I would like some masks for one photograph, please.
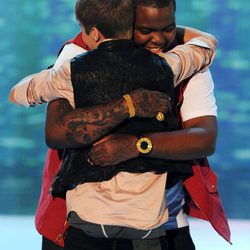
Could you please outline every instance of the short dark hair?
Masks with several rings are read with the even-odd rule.
[[[172,2],[174,6],[175,11],[176,9],[176,0],[135,0],[136,4],[136,5],[149,6],[147,7],[161,8],[169,6]]]
[[[77,0],[75,7],[76,18],[85,29],[88,34],[92,27],[96,27],[103,35],[106,38],[126,38],[131,37],[133,32],[134,16],[135,9],[134,6],[134,0]]]

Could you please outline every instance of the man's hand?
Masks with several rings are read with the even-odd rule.
[[[167,94],[162,92],[154,91],[143,89],[138,89],[133,91],[129,94],[133,102],[135,109],[135,113],[136,117],[147,118],[151,118],[156,117],[157,113],[160,112],[165,113],[171,110],[171,102],[170,98]]]
[[[94,144],[90,152],[89,157],[89,161],[95,165],[102,166],[110,166],[115,165],[133,158],[137,157],[139,154],[138,150],[136,149],[136,145],[137,139],[136,137],[132,135],[117,134],[113,134],[105,137],[101,140]]]

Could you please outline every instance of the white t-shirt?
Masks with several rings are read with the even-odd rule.
[[[183,103],[180,111],[183,122],[189,120],[193,118],[204,116],[217,116],[217,110],[216,101],[214,95],[214,85],[210,70],[203,71],[205,72],[195,74],[191,79],[188,84],[184,92]]]

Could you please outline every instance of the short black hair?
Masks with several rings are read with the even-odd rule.
[[[136,4],[136,5],[149,6],[147,7],[161,8],[169,6],[172,2],[174,6],[175,11],[176,9],[176,1],[174,0],[135,0]]]
[[[128,34],[132,36],[133,30],[135,8],[134,7],[134,0],[77,0],[75,7],[76,18],[85,29],[88,34],[92,27],[96,27],[103,35],[106,38],[124,38],[124,35],[128,35]]]

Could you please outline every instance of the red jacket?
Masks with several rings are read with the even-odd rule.
[[[230,231],[226,216],[222,206],[217,187],[217,178],[215,174],[209,166],[207,159],[195,160],[193,166],[194,176],[187,179],[184,183],[185,187],[191,198],[188,203],[188,209],[187,213],[191,216],[209,221],[216,231],[225,239],[230,242]],[[55,150],[48,149],[47,155],[44,168],[42,185],[42,189],[35,219],[35,224],[37,229],[40,234],[49,239],[62,246],[64,246],[63,237],[62,237],[67,227],[66,214],[66,207],[65,200],[58,198],[54,198],[49,194],[49,190],[54,177],[59,169],[61,162],[59,152]],[[88,48],[82,39],[81,33],[73,39],[68,42],[68,43],[72,42],[88,50]],[[180,93],[180,103],[182,99],[182,93]]]

